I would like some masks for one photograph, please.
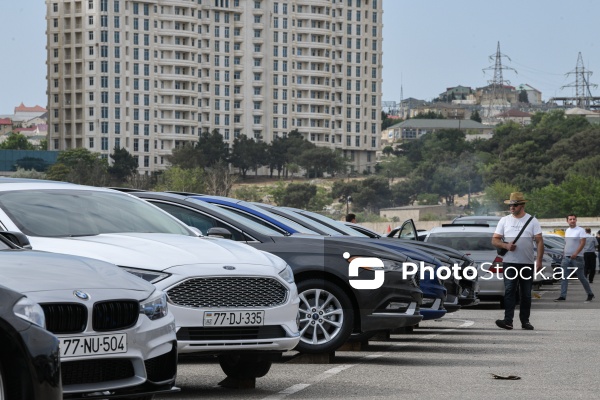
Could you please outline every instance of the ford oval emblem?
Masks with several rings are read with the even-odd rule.
[[[86,293],[82,291],[78,290],[76,290],[75,292],[74,290],[74,295],[78,298],[82,300],[86,300],[86,301],[90,299],[90,296]]]
[[[223,266],[224,269],[229,270],[234,270],[237,269],[233,266]]]

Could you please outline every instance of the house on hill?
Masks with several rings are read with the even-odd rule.
[[[492,126],[482,124],[476,121],[468,119],[460,119],[456,120],[450,119],[410,119],[391,126],[382,132],[381,142],[382,144],[400,141],[417,139],[421,137],[425,134],[444,129],[456,129],[464,131],[467,135],[467,140],[473,140],[476,138],[490,138],[493,130]]]
[[[515,109],[511,109],[496,115],[496,117],[502,122],[513,121],[523,126],[531,124],[531,119],[532,115],[531,113],[525,112]]]

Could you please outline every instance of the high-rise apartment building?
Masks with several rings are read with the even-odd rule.
[[[382,49],[382,0],[46,0],[47,5],[49,144],[51,151],[83,147],[107,157],[116,146],[125,148],[138,159],[140,172],[159,170],[169,165],[165,158],[175,147],[187,142],[196,142],[201,131],[217,129],[229,144],[241,134],[269,142],[296,129],[318,146],[341,149],[357,171],[373,170],[381,121]]]

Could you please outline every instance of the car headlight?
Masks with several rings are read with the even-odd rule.
[[[43,310],[41,306],[25,297],[23,297],[17,302],[13,308],[14,314],[20,318],[27,321],[39,326],[45,328],[45,315]]]
[[[167,278],[170,274],[157,271],[147,270],[134,268],[124,267],[120,267],[124,270],[151,283],[155,283]]]
[[[383,270],[386,271],[400,271],[400,273],[403,269],[403,265],[402,262],[386,259],[381,259],[381,262],[382,260],[384,266]]]
[[[290,266],[286,264],[285,268],[281,271],[279,272],[279,276],[287,282],[291,284],[295,283],[294,282],[294,277],[293,272]]]
[[[159,292],[158,296],[151,297],[147,300],[141,301],[140,304],[140,313],[144,314],[151,320],[156,320],[166,316],[168,314],[167,295],[163,292]],[[154,291],[153,295],[156,293]]]

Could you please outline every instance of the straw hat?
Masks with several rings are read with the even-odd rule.
[[[525,200],[522,192],[514,192],[510,194],[510,199],[504,201],[504,204],[515,205],[519,204],[523,204],[528,201],[526,200]]]

